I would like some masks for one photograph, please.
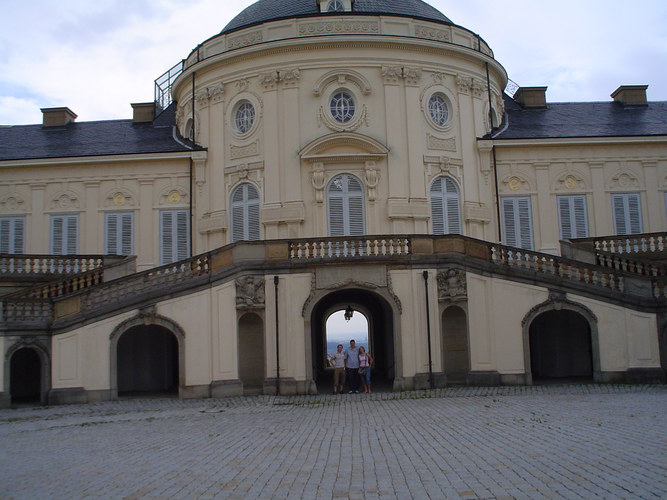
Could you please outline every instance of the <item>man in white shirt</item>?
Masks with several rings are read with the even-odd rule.
[[[343,391],[343,386],[345,382],[345,355],[342,344],[338,344],[337,348],[337,352],[332,355],[329,359],[329,363],[334,369],[333,394],[342,393]]]
[[[360,384],[358,371],[360,362],[359,361],[359,350],[356,346],[355,340],[350,340],[350,346],[345,351],[345,360],[346,376],[348,383],[349,393],[358,393]]]

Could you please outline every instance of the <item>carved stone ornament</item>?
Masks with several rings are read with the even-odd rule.
[[[275,90],[280,80],[279,72],[275,71],[269,71],[271,72],[264,73],[259,75],[259,81],[265,91],[268,90]]]
[[[57,195],[52,199],[50,206],[50,210],[63,210],[80,209],[80,203],[78,197],[75,193],[69,192],[65,192]]]
[[[317,115],[318,121],[318,125],[324,125],[331,130],[335,132],[339,132],[354,131],[361,127],[364,123],[368,128],[370,125],[368,115],[368,110],[365,104],[363,104],[353,118],[349,121],[344,123],[336,121],[330,114],[329,111],[322,106],[318,110]]]
[[[313,170],[311,180],[312,185],[315,190],[316,203],[323,203],[324,199],[325,181],[325,177],[324,164],[320,162],[316,162],[313,166]]]
[[[245,145],[240,145],[230,144],[230,155],[231,159],[235,159],[252,156],[259,154],[259,140],[255,140],[255,141],[249,144]]]
[[[262,309],[265,305],[265,280],[263,276],[245,276],[235,280],[236,288],[236,305],[237,309]]]
[[[224,97],[224,85],[221,81],[219,84],[208,88],[207,89],[211,103],[216,104],[223,101]]]
[[[255,32],[246,33],[240,36],[228,38],[227,48],[229,50],[243,47],[259,43],[263,41],[263,36],[262,31],[253,31]]]
[[[459,93],[467,95],[469,94],[473,84],[473,79],[468,77],[457,76],[456,81]]]
[[[611,180],[610,187],[613,189],[617,189],[640,188],[640,182],[634,174],[630,172],[621,172],[613,176]]]
[[[160,198],[159,205],[183,205],[188,203],[188,194],[185,190],[178,187],[171,187],[162,191]]]
[[[474,79],[472,83],[472,87],[471,87],[473,94],[473,96],[478,98],[485,97],[487,94],[487,87],[486,83],[482,83],[481,81]]]
[[[440,138],[427,133],[427,147],[432,150],[438,150],[445,151],[456,152],[457,150],[456,138]]]
[[[313,35],[339,33],[351,33],[374,34],[379,33],[379,23],[375,22],[342,20],[331,20],[333,21],[306,23],[299,25],[299,35]]]
[[[128,190],[124,188],[116,188],[108,193],[104,201],[104,206],[116,208],[132,206],[136,206],[136,199],[134,195]]]
[[[384,84],[389,85],[397,85],[402,77],[402,71],[404,69],[400,66],[382,66],[381,72],[384,79]]]
[[[206,88],[201,90],[196,93],[196,100],[199,107],[201,109],[207,108],[209,104],[210,95],[209,94],[209,90]]]
[[[465,271],[452,268],[438,272],[437,276],[438,294],[439,301],[458,301],[467,299],[467,292],[466,275]]]
[[[368,193],[368,201],[375,201],[376,197],[376,189],[379,182],[380,174],[375,161],[367,161],[365,165],[365,181]]]
[[[0,199],[0,209],[4,212],[23,212],[27,210],[26,205],[22,197],[17,194],[13,193],[5,196]]]
[[[291,70],[281,70],[279,73],[284,86],[284,87],[289,88],[298,86],[298,82],[300,78],[300,73],[299,69],[293,69]]]
[[[424,25],[415,25],[415,34],[417,37],[440,41],[447,42],[451,41],[451,35],[449,30],[437,29],[430,26]]]
[[[585,183],[581,176],[575,173],[566,173],[559,178],[556,183],[555,190],[558,191],[581,191],[586,189]]]
[[[422,75],[422,71],[420,68],[408,67],[403,67],[403,76],[405,79],[406,84],[410,86],[414,86],[418,85]]]

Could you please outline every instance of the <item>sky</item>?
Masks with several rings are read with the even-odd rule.
[[[252,0],[0,0],[0,125],[42,123],[40,108],[66,106],[76,112],[79,121],[132,118],[131,103],[153,101],[153,80],[186,56],[199,43],[216,34]],[[482,0],[428,0],[430,4],[439,9],[454,22],[480,35],[491,47],[513,81],[522,86],[548,86],[548,102],[579,101],[610,101],[609,95],[620,85],[648,84],[648,100],[667,100],[667,0],[564,0],[556,1],[516,0],[509,2]]]

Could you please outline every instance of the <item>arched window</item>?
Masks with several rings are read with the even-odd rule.
[[[244,240],[259,240],[260,236],[260,199],[258,190],[251,184],[245,183],[236,187],[232,193],[231,200],[231,216],[232,242]]]
[[[446,234],[461,234],[461,218],[459,190],[455,182],[450,177],[437,177],[431,185],[430,194],[432,227],[433,233],[437,235]]]
[[[340,174],[331,180],[327,189],[328,217],[328,222],[329,236],[357,236],[365,234],[365,220],[363,187],[361,182],[355,177],[349,174]]]

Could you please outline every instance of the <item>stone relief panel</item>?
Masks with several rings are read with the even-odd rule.
[[[435,150],[454,152],[458,151],[457,150],[456,138],[441,138],[433,135],[427,132],[426,139],[428,149]]]
[[[52,198],[48,206],[49,210],[77,210],[81,208],[80,198],[77,194],[72,191],[65,191],[57,194]]]
[[[257,155],[259,154],[259,139],[257,139],[251,143],[246,145],[242,145],[230,144],[230,157],[232,160],[235,159]]]
[[[298,29],[299,35],[312,35],[325,34],[348,33],[352,33],[375,34],[379,33],[379,23],[375,22],[343,20],[334,20],[325,22],[309,22],[300,24]]]
[[[503,178],[500,184],[500,191],[506,194],[518,193],[523,193],[530,192],[532,189],[531,185],[527,178],[523,175],[518,173],[508,174],[505,178]]]
[[[4,213],[24,213],[30,210],[23,197],[17,193],[10,193],[0,198],[0,210]]]
[[[582,174],[576,171],[571,171],[571,170],[563,173],[557,178],[553,190],[556,192],[579,192],[587,190],[587,186]]]
[[[235,280],[236,288],[236,307],[241,310],[254,309],[263,309],[265,305],[265,280],[263,276],[245,276]]]
[[[163,206],[176,205],[180,206],[189,204],[189,196],[188,192],[184,189],[178,186],[171,186],[162,190],[159,196],[159,205]]]
[[[114,188],[113,190],[109,191],[104,198],[103,205],[106,208],[124,208],[137,206],[137,202],[136,198],[132,192],[125,188]]]
[[[438,297],[439,301],[459,301],[467,299],[467,292],[466,275],[465,271],[459,269],[449,268],[438,273],[436,278],[438,287]]]
[[[641,188],[641,183],[637,176],[632,172],[628,170],[620,170],[611,176],[609,183],[609,189],[616,190],[638,189]]]
[[[262,31],[258,30],[253,32],[243,34],[235,37],[229,36],[227,40],[227,46],[228,50],[239,48],[259,43],[263,41],[263,36]]]
[[[238,183],[248,181],[258,185],[261,191],[263,188],[263,175],[264,162],[260,161],[258,162],[242,163],[225,168],[225,172],[227,192],[231,192],[232,188]]]
[[[417,24],[415,27],[415,36],[428,39],[446,42],[451,42],[451,34],[450,30],[446,29],[438,29],[431,26],[425,25],[421,25]]]

